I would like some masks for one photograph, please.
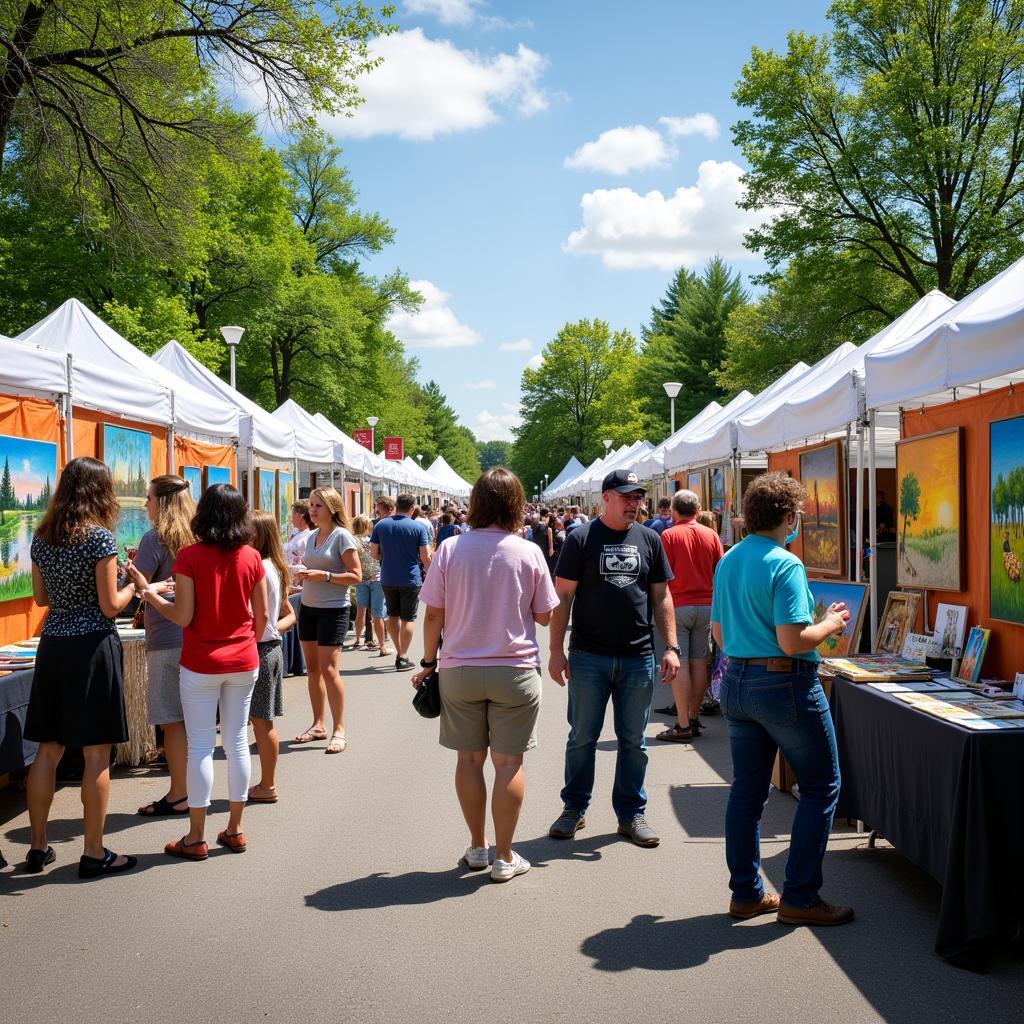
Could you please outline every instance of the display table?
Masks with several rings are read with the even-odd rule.
[[[1014,935],[1024,918],[1024,888],[1020,884],[1021,852],[1024,848],[1024,816],[1020,788],[1024,772],[1024,731],[976,732],[924,714],[872,688],[836,678],[831,701],[843,781],[837,815],[860,820],[886,838],[904,856],[934,877],[943,886],[935,951],[958,966],[983,970],[993,945]]]
[[[120,631],[123,650],[123,686],[129,738],[127,742],[115,745],[114,759],[116,765],[137,766],[151,760],[156,754],[155,728],[147,722],[147,688],[148,680],[144,630],[139,629],[128,632]]]
[[[282,649],[284,668],[283,672],[284,676],[301,676],[306,674],[306,668],[302,649],[298,637],[298,628],[297,624],[300,604],[300,593],[297,592],[289,596],[289,601],[296,617],[296,624],[282,634]]]
[[[23,733],[33,676],[32,669],[23,669],[0,678],[0,775],[18,770],[32,763],[35,758],[37,744],[24,739]]]

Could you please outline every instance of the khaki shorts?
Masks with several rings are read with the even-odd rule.
[[[711,617],[711,605],[701,606],[681,606],[675,608],[677,643],[681,650],[681,659],[695,661],[707,659],[709,644],[709,636]]]
[[[488,666],[468,666],[440,670],[441,715],[440,720],[440,742],[442,746],[459,751],[482,751],[490,747],[494,752],[513,755],[522,753],[536,746],[536,728],[540,710],[542,687],[540,671],[533,667]]]

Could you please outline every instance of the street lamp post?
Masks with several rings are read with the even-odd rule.
[[[605,459],[607,459],[610,449],[614,442],[610,439],[604,439],[603,443],[605,450]]]
[[[675,417],[674,406],[676,398],[683,386],[681,382],[665,382],[663,387],[670,400],[670,424],[671,422],[670,436],[675,433]]]
[[[550,475],[549,473],[545,473],[544,478],[545,490],[547,490]]]
[[[376,453],[375,444],[375,425],[379,422],[379,418],[375,416],[366,417],[371,430],[371,451]]]
[[[221,326],[220,331],[225,342],[229,348],[230,356],[230,387],[236,388],[236,357],[235,350],[245,332],[245,328],[238,326]]]

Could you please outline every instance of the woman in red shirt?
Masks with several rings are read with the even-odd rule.
[[[249,543],[251,531],[245,499],[232,485],[220,484],[208,488],[201,498],[191,527],[199,543],[181,549],[174,564],[175,602],[164,600],[161,584],[147,584],[142,574],[132,573],[141,591],[160,613],[183,628],[180,680],[182,706],[188,742],[187,783],[190,829],[185,837],[164,847],[168,855],[195,860],[206,860],[205,821],[212,794],[217,707],[221,715],[221,738],[228,763],[229,819],[227,828],[218,835],[217,842],[235,852],[244,852],[247,844],[242,829],[242,815],[250,780],[251,763],[247,733],[250,701],[258,672],[257,638],[263,635],[268,619],[268,600],[262,558]]]

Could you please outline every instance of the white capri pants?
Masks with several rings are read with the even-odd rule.
[[[187,792],[189,808],[207,808],[211,802],[214,778],[213,758],[216,741],[216,722],[218,701],[220,705],[221,739],[228,765],[228,797],[230,802],[245,802],[250,782],[251,764],[247,730],[251,698],[259,670],[218,674],[204,674],[180,667],[180,692],[187,737]]]

